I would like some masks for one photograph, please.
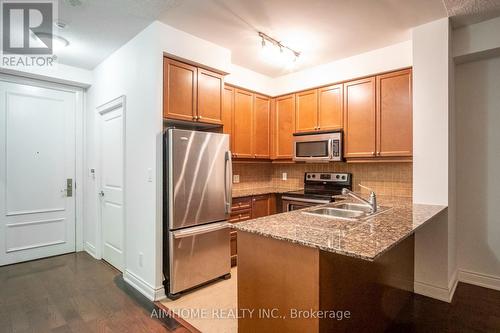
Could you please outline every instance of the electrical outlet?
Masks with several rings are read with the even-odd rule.
[[[143,254],[141,251],[139,254],[139,267],[143,267]]]
[[[240,175],[233,175],[233,183],[240,183]]]
[[[288,173],[284,172],[282,174],[282,180],[285,180],[283,181],[287,180],[287,174]]]

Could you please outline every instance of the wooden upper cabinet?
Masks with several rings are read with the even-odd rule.
[[[344,111],[345,117],[344,126],[345,136],[344,134],[345,150],[344,157],[348,158],[353,157],[374,157],[376,154],[376,128],[375,105],[375,78],[373,77],[350,82],[344,84]]]
[[[241,158],[254,158],[252,145],[253,131],[253,93],[239,89],[235,89],[234,100],[233,127],[233,151],[234,157]]]
[[[376,152],[377,156],[412,156],[412,71],[409,69],[377,76],[376,78],[377,94],[377,109],[376,113],[377,119],[377,150]]]
[[[318,130],[337,130],[343,128],[343,84],[338,84],[318,89]]]
[[[293,133],[295,126],[295,94],[277,97],[275,103],[274,126],[275,147],[274,148],[276,159],[287,159],[292,158],[293,152],[293,145],[292,141],[293,137]]]
[[[218,124],[222,124],[222,105],[224,81],[224,76],[198,67],[197,74],[197,82],[198,86],[197,93],[198,93],[197,100],[197,120],[203,122]]]
[[[317,89],[301,92],[296,94],[295,99],[296,106],[295,113],[295,132],[311,132],[317,130],[318,124],[318,93]]]
[[[234,88],[229,86],[225,86],[223,92],[222,115],[223,133],[231,135],[232,133],[233,121],[234,99]]]
[[[196,120],[197,76],[197,67],[182,63],[168,58],[164,58],[164,90],[163,99],[164,109],[163,114],[164,118],[169,118],[174,119],[191,121]]]
[[[254,104],[253,129],[254,127],[253,136],[253,142],[254,158],[270,158],[270,98],[262,95],[254,94]]]

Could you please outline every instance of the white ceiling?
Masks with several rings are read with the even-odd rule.
[[[54,33],[62,36],[70,41],[69,47],[56,51],[60,63],[88,69],[92,69],[113,52],[132,38],[167,10],[176,4],[178,0],[58,0],[58,19],[68,24],[64,30],[55,29]]]
[[[491,17],[499,0],[285,0],[59,0],[59,19],[69,25],[56,33],[70,40],[70,46],[58,51],[59,61],[65,64],[90,69],[94,67],[156,19],[179,29],[232,50],[233,63],[273,77],[295,70],[302,69],[389,45],[409,39],[412,27],[449,15],[458,17],[458,25]],[[256,31],[262,31],[302,53],[298,62],[292,70],[279,68],[263,61],[259,55],[261,46]]]
[[[490,19],[500,15],[500,0],[442,0],[445,6],[448,14],[452,19],[453,26],[456,28]]]
[[[261,45],[256,31],[261,31],[267,34],[302,53],[293,71],[342,58],[410,39],[410,28],[446,16],[446,10],[441,0],[298,0],[186,0],[161,15],[160,20],[179,29],[215,43],[231,50],[233,63],[273,77],[283,74],[289,71],[266,63],[259,56]]]

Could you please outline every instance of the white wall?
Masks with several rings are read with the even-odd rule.
[[[42,80],[86,88],[90,86],[93,82],[92,71],[62,64],[56,64],[52,67],[23,67],[19,66],[11,67],[7,67],[0,65],[0,72],[19,76]]]
[[[318,86],[347,80],[402,68],[412,66],[412,41],[407,41],[350,57],[307,69],[278,77],[272,80],[273,94],[274,96]]]
[[[274,95],[273,79],[267,76],[253,71],[235,64],[231,64],[229,72],[230,74],[225,77],[225,83],[231,84],[251,90],[267,95],[272,96]]]
[[[448,19],[445,18],[414,28],[412,33],[413,47],[413,174],[413,201],[419,203],[450,205],[449,197],[450,157],[453,153],[450,143],[450,113],[453,111],[449,96],[453,94],[449,87],[451,54],[450,53],[450,28]],[[451,298],[456,281],[455,276],[454,220],[451,219],[454,207],[450,206],[448,210],[436,217],[434,221],[423,228],[416,233],[415,254],[415,292],[447,301]]]
[[[499,129],[500,121],[500,56],[489,59],[458,65],[456,71],[457,146],[461,148],[457,151],[457,196],[458,206],[457,210],[458,226],[458,255],[460,274],[460,280],[500,290],[500,178],[497,173],[500,168],[500,133]]]

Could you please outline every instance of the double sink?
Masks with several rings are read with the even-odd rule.
[[[349,203],[337,202],[339,203],[329,204],[329,205],[303,212],[305,214],[325,217],[330,218],[340,219],[354,221],[358,221],[365,220],[388,211],[391,207],[378,206],[376,212],[373,212],[371,207],[367,205],[363,204]]]

